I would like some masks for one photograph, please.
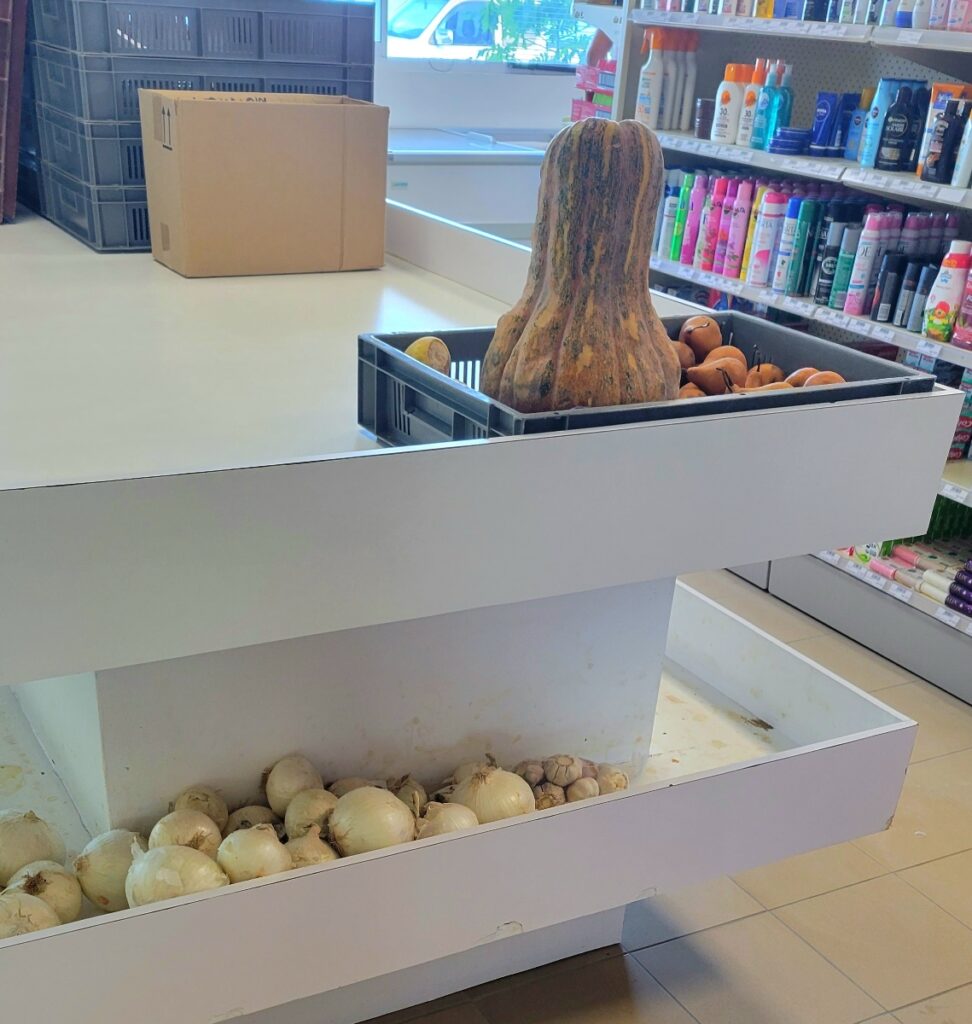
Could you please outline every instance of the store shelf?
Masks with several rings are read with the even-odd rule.
[[[737,279],[733,279],[653,256],[650,267],[658,272],[720,290],[762,305],[821,322],[859,336],[895,345],[902,349],[941,359],[956,365],[972,367],[972,350],[933,342],[918,335],[886,324],[880,324],[863,317],[849,315],[837,310],[819,306],[805,297],[784,296],[768,288],[753,286]]]
[[[707,31],[730,32],[788,37],[804,37],[839,42],[861,43],[868,41],[872,30],[869,26],[849,24],[835,24],[784,19],[769,19],[752,17],[636,10],[631,11],[631,20],[637,24],[673,27],[690,27]]]
[[[690,155],[764,169],[768,169],[818,180],[839,182],[851,187],[901,198],[914,203],[938,203],[954,208],[972,209],[972,189],[943,186],[921,181],[914,174],[880,172],[860,167],[857,163],[839,159],[822,159],[803,156],[783,156],[745,147],[702,140],[687,132],[658,131],[656,135],[664,148]]]
[[[972,637],[972,618],[941,605],[925,595],[904,586],[868,569],[864,563],[848,558],[836,551],[826,549],[814,556],[842,572],[847,574],[898,601],[968,637]]]
[[[961,53],[972,53],[972,33],[949,31],[904,29],[875,26],[871,31],[870,39],[875,45],[899,48],[912,48]]]
[[[828,552],[824,557],[812,556],[774,560],[770,568],[769,592],[852,639],[967,702],[972,704],[972,640],[965,629],[972,620],[958,615],[959,627],[934,615],[938,605],[919,594],[907,600],[865,578],[860,578],[841,567],[839,555],[837,564],[831,564]]]
[[[621,36],[625,18],[624,7],[616,5],[589,3],[573,3],[572,12],[575,18],[595,27],[611,37],[616,42]]]
[[[961,504],[972,507],[972,459],[951,461],[946,465],[939,488],[939,494]]]
[[[551,931],[642,898],[883,829],[895,809],[916,728],[914,723],[688,587],[678,586],[669,637],[667,683],[677,700],[665,701],[652,750],[669,756],[646,758],[637,787],[621,793],[214,891],[0,942],[0,980],[6,1020],[36,1020],[37,982],[56,962],[59,982],[44,991],[44,1020],[91,1024],[122,1019],[137,1004],[140,1024],[169,1024],[173,977],[192,998],[191,1021],[225,1021],[299,999],[319,997],[299,1015],[288,1009],[287,1020],[358,1020],[417,1001],[415,991],[402,995],[401,977],[439,968],[426,999],[485,979],[465,975],[506,945],[542,944]],[[37,744],[4,746],[0,729],[0,758],[57,787],[57,777]],[[450,743],[437,716],[406,732],[414,744],[418,777],[428,744]],[[15,704],[0,697],[0,726],[8,714],[15,738],[30,732]],[[460,886],[471,877],[478,883],[464,888],[461,914],[451,900],[429,900],[429,893]],[[531,871],[496,872],[496,864],[545,864],[543,886]],[[379,891],[382,895],[382,928],[360,909]],[[45,812],[59,828],[72,808],[45,802]],[[590,865],[611,850],[611,871],[590,872]],[[512,973],[532,965],[525,956],[499,973]],[[75,829],[64,833],[73,850],[83,839]],[[226,942],[226,935],[246,935],[246,942]],[[232,976],[229,987],[211,981]]]

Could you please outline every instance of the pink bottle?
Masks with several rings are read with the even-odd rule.
[[[713,272],[717,274],[724,274],[724,269],[728,238],[732,221],[734,206],[739,186],[739,179],[731,179],[728,185],[726,195],[723,203],[722,212],[713,262]]]
[[[706,226],[706,231],[700,267],[704,271],[712,271],[722,213],[722,208],[729,182],[728,178],[720,177],[715,179],[709,215]]]
[[[708,180],[706,175],[697,173],[689,199],[689,208],[684,231],[682,248],[680,254],[680,264],[692,266],[699,233],[703,209],[708,189]]]
[[[752,204],[753,182],[744,179],[739,185],[733,208],[726,249],[725,262],[722,273],[726,276],[735,279],[739,278]]]
[[[946,27],[948,31],[972,32],[972,0],[950,0],[946,23]]]

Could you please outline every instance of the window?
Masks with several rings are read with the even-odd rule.
[[[556,66],[575,65],[583,59],[595,30],[572,17],[570,0],[389,0],[387,28],[387,54],[389,58],[447,59]]]

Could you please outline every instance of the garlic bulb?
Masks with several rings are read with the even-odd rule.
[[[566,790],[566,798],[567,802],[574,802],[592,798],[598,796],[600,792],[598,784],[595,779],[587,777],[582,777],[571,784]]]
[[[289,840],[299,838],[307,833],[312,824],[319,826],[319,831],[323,830],[326,822],[338,801],[338,797],[325,789],[308,789],[296,794],[288,806],[285,817],[285,832]]]
[[[219,888],[229,884],[227,876],[217,863],[200,851],[189,847],[177,845],[158,847],[143,853],[137,842],[132,842],[132,863],[126,879],[125,888],[128,905],[134,908],[165,900]]]
[[[410,809],[416,818],[420,817],[428,802],[428,795],[423,785],[409,775],[405,775],[401,779],[389,781],[388,786],[389,790]]]
[[[199,850],[214,860],[222,839],[221,833],[215,821],[200,811],[184,809],[171,812],[159,820],[150,832],[148,844],[150,850],[159,847],[177,845]]]
[[[221,832],[225,829],[229,815],[227,805],[221,796],[209,786],[201,784],[197,784],[188,787],[181,792],[170,807],[170,811],[187,810],[195,810],[201,812],[214,821]]]
[[[436,803],[429,803],[426,808],[424,814],[417,824],[417,838],[420,839],[475,827],[480,823],[473,811],[461,804],[455,803],[448,804]]]
[[[266,779],[266,795],[271,808],[279,817],[283,816],[291,799],[300,791],[311,788],[324,789],[322,778],[309,760],[301,755],[295,754],[283,758],[272,767]]]
[[[0,940],[57,926],[61,923],[54,910],[45,902],[39,898],[20,891],[6,890],[0,897]]]
[[[415,833],[415,818],[409,809],[396,797],[386,790],[370,786],[355,789],[342,796],[328,819],[330,838],[341,855],[346,856],[377,850],[413,840]]]
[[[13,874],[26,865],[36,861],[47,860],[63,863],[65,856],[65,847],[59,835],[51,826],[32,811],[23,812],[8,810],[0,812],[0,887],[6,886]]]
[[[571,755],[560,754],[546,758],[543,762],[544,773],[548,781],[562,787],[567,786],[581,777],[584,768],[580,759]]]
[[[218,864],[233,883],[277,874],[291,869],[293,865],[291,855],[279,840],[272,825],[260,824],[247,829],[237,830],[226,837],[219,846],[217,857]]]
[[[541,762],[534,760],[525,760],[516,765],[514,769],[515,774],[521,776],[531,787],[535,787],[541,784],[544,780],[544,770]]]
[[[614,766],[609,764],[599,764],[596,779],[600,794],[605,794],[625,790],[629,787],[629,780],[627,774]]]
[[[25,866],[13,875],[5,892],[10,893],[19,891],[43,900],[55,913],[61,923],[69,923],[77,919],[81,911],[82,893],[80,885],[75,875],[65,867],[53,861],[38,861]]]
[[[229,816],[224,831],[224,837],[237,830],[250,828],[258,824],[269,824],[273,825],[279,837],[283,834],[283,824],[280,819],[269,807],[261,805],[247,805],[234,811]],[[322,792],[320,789],[313,792]]]
[[[472,809],[480,823],[487,823],[529,812],[535,810],[535,801],[532,789],[520,776],[497,767],[486,767],[459,783],[449,798],[450,802],[460,803]]]
[[[331,793],[339,798],[356,789],[360,788],[371,787],[383,789],[387,789],[387,784],[382,780],[373,780],[360,777],[348,777],[337,780],[328,788]]]
[[[285,844],[285,848],[291,857],[293,868],[300,868],[327,862],[339,858],[338,853],[330,846],[320,839],[320,826],[316,824],[310,824],[304,834],[297,838],[291,839]]]
[[[533,787],[533,793],[535,800],[537,810],[543,810],[562,805],[566,802],[565,788],[548,782],[542,784]]]
[[[118,829],[101,834],[90,841],[75,860],[73,866],[82,890],[87,898],[101,911],[114,912],[128,908],[129,904],[126,894],[126,879],[133,860],[133,843],[143,852],[148,848],[144,837],[128,830]]]
[[[586,758],[580,758],[582,766],[582,771],[581,778],[587,778],[596,779],[598,767],[596,763]]]

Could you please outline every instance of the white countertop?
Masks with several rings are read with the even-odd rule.
[[[367,330],[432,330],[494,323],[506,307],[490,298],[394,258],[379,272],[188,280],[154,262],[149,254],[98,255],[45,220],[25,214],[0,229],[0,295],[0,489],[277,463],[375,447],[356,425],[356,337]]]

